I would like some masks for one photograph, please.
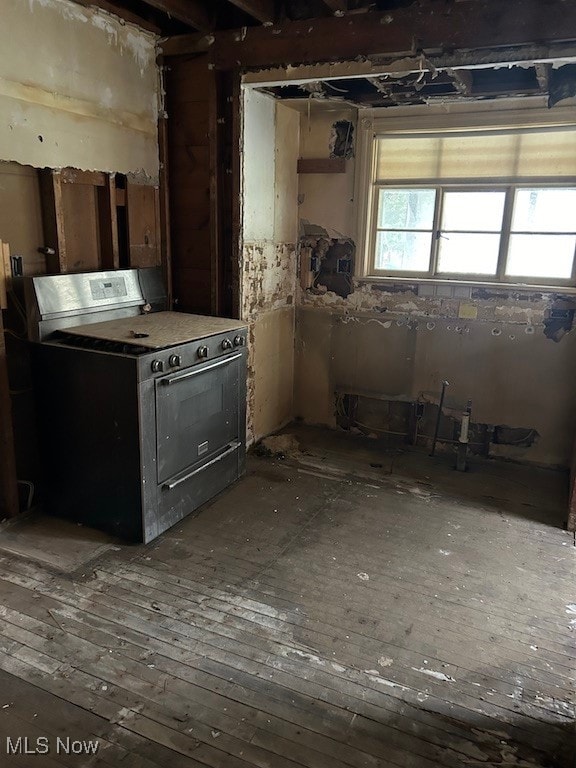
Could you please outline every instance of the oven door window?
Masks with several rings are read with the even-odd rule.
[[[237,439],[239,431],[238,418],[238,358],[231,358],[162,378],[156,382],[157,449],[158,483],[164,482],[186,469],[202,462],[224,450],[231,441]]]

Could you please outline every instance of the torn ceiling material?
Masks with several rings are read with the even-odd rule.
[[[307,83],[281,84],[262,88],[267,92],[282,100],[292,100],[306,98],[344,103],[363,108],[372,108],[421,104],[447,103],[451,101],[482,100],[541,95],[548,95],[548,106],[552,107],[564,99],[576,96],[576,64],[567,64],[555,69],[549,64],[533,63],[520,65],[457,69],[450,67],[441,69],[428,65],[426,69],[399,74],[391,72],[385,74],[322,80]]]
[[[83,6],[94,4],[128,21],[139,23],[144,27],[153,31],[176,35],[194,30],[204,32],[262,25],[267,26],[289,22],[299,22],[330,17],[352,17],[377,11],[391,12],[417,4],[417,0],[75,0]]]
[[[208,47],[210,62],[213,67],[225,70],[308,64],[326,62],[380,60],[416,55],[423,51],[430,58],[453,54],[459,59],[471,54],[476,59],[494,54],[498,57],[502,48],[514,48],[520,61],[523,57],[520,49],[527,46],[575,43],[576,39],[576,5],[562,0],[508,0],[504,3],[494,0],[475,0],[445,4],[429,1],[386,12],[376,12],[282,23],[264,27],[246,27],[240,30],[220,31],[213,35]],[[185,35],[169,39],[161,46],[165,56],[196,53],[200,50],[206,51],[206,35]]]

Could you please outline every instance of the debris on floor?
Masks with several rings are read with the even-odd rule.
[[[258,456],[282,458],[289,456],[294,456],[300,452],[299,442],[295,436],[291,434],[271,435],[264,439],[255,447],[254,451]]]

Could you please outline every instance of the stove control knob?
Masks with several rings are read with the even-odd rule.
[[[221,346],[223,350],[228,350],[232,348],[232,342],[230,339],[226,338],[222,341]]]
[[[200,346],[197,351],[197,354],[198,358],[203,359],[208,358],[209,353],[209,349],[208,346]]]
[[[151,369],[153,373],[157,373],[162,372],[164,368],[163,363],[161,360],[153,360],[151,364]]]
[[[239,346],[244,346],[245,342],[245,340],[243,336],[237,335],[234,339],[234,346],[238,347]]]
[[[182,363],[182,359],[180,355],[176,354],[172,354],[169,358],[169,363],[170,367],[179,367]]]

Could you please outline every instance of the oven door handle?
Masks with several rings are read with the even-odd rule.
[[[182,483],[187,481],[211,466],[221,461],[235,451],[237,451],[241,444],[239,441],[234,441],[230,443],[225,451],[206,463],[183,476],[171,482],[167,482],[162,485],[162,490],[172,490]]]
[[[242,355],[242,353],[238,353],[211,364],[169,377],[161,379],[160,383],[163,385],[170,385],[196,375],[199,375],[203,373],[228,364],[233,361],[239,359]]]

